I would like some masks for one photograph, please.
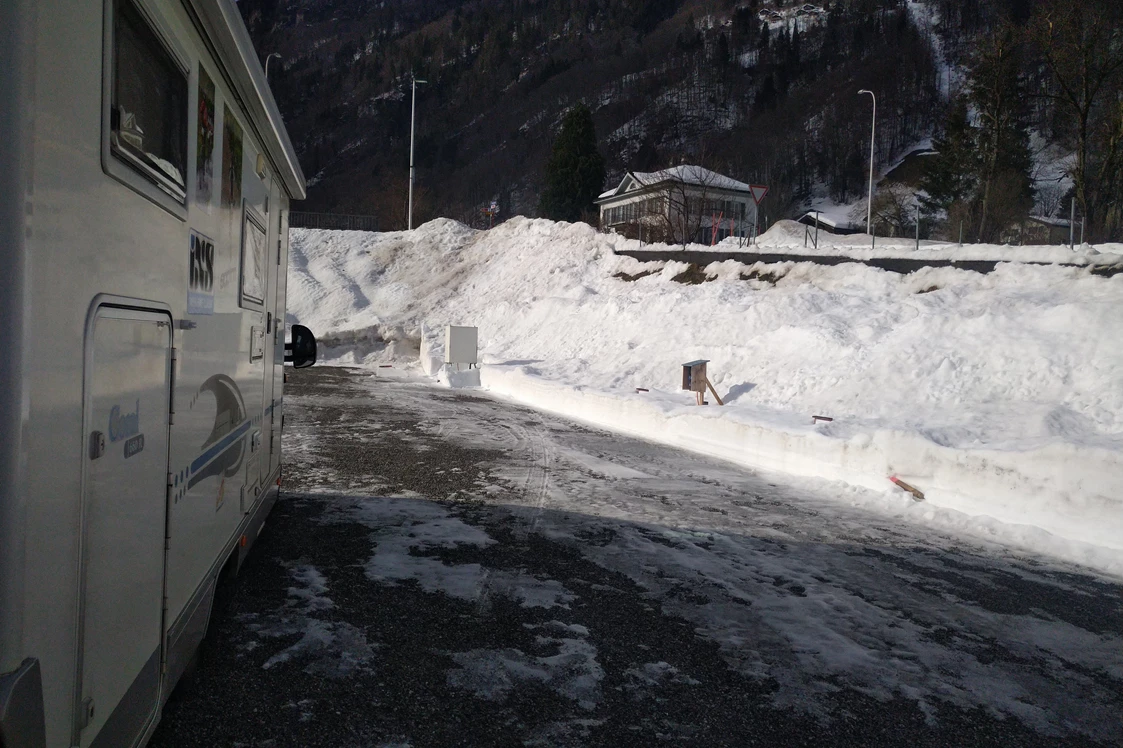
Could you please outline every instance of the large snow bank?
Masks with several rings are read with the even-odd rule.
[[[431,373],[440,363],[440,331],[445,323],[479,326],[483,386],[532,404],[604,425],[743,463],[894,491],[886,476],[895,473],[923,490],[929,502],[1013,524],[1035,526],[1071,540],[1123,551],[1123,341],[1118,331],[1123,310],[1123,277],[1097,278],[1083,268],[1003,264],[987,275],[941,267],[903,276],[856,264],[821,266],[805,263],[747,267],[730,262],[709,265],[710,282],[687,286],[670,280],[687,267],[677,263],[648,265],[612,252],[639,244],[579,225],[516,218],[484,233],[441,219],[410,232],[374,233],[293,230],[289,293],[290,320],[309,325],[343,362],[416,361],[424,348],[423,367]],[[709,358],[710,377],[727,407],[698,407],[679,388],[681,362]],[[811,415],[829,415],[835,421],[813,427]],[[613,276],[657,270],[632,282]],[[775,283],[741,276],[782,275]]]

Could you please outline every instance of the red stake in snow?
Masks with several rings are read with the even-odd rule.
[[[899,487],[913,495],[916,500],[924,500],[925,496],[921,491],[900,479],[894,475],[889,477],[889,480]]]

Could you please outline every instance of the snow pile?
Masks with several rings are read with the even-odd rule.
[[[1123,276],[1098,278],[1084,268],[1002,264],[990,275],[937,267],[903,276],[854,263],[830,267],[804,263],[745,266],[732,262],[710,264],[707,282],[689,286],[672,280],[688,268],[682,263],[644,263],[612,253],[639,244],[586,226],[517,218],[485,233],[439,219],[410,232],[374,233],[293,230],[289,294],[290,320],[308,325],[343,363],[416,362],[431,374],[439,368],[444,324],[478,326],[484,387],[540,407],[744,464],[839,480],[881,491],[898,491],[886,479],[894,473],[925,492],[928,502],[1010,523],[1040,526],[1066,539],[1123,549],[1123,340],[1116,332],[1123,306]],[[680,392],[682,362],[708,358],[710,378],[727,407],[694,407],[692,394]],[[982,246],[961,249],[997,258],[1004,252],[1044,257],[1056,249]],[[813,426],[811,415],[827,415],[835,420]]]

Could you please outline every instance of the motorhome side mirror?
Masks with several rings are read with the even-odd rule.
[[[291,341],[285,345],[285,362],[293,364],[294,368],[304,368],[314,365],[317,359],[317,346],[316,339],[310,329],[302,325],[294,324],[291,329]]]

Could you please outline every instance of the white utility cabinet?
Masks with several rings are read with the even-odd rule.
[[[465,364],[476,365],[478,361],[478,328],[468,326],[454,326],[448,325],[446,329],[445,340],[445,364]]]

